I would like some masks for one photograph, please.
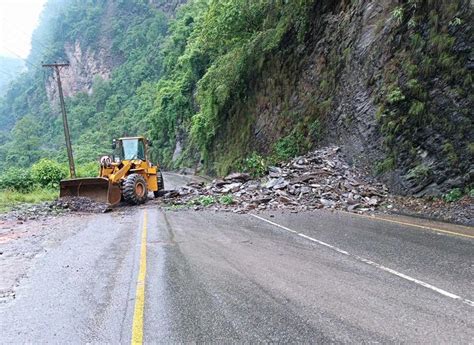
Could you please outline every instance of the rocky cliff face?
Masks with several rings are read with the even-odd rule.
[[[70,64],[70,66],[61,71],[61,77],[64,95],[67,97],[73,96],[80,92],[85,92],[91,95],[93,91],[92,87],[94,81],[97,77],[107,81],[115,64],[110,54],[110,50],[106,47],[95,50],[89,48],[85,49],[81,46],[81,42],[79,40],[73,43],[66,43],[64,50]],[[52,77],[48,79],[46,87],[49,99],[54,102],[57,98],[57,87],[56,82]]]
[[[104,14],[101,19],[99,36],[96,38],[98,43],[93,46],[84,45],[79,38],[73,42],[66,42],[64,49],[65,55],[70,64],[70,67],[62,71],[63,92],[66,97],[71,97],[81,92],[92,93],[93,82],[97,78],[108,81],[114,68],[123,62],[124,58],[113,53],[113,33],[112,20],[115,16],[119,15],[116,2],[111,0],[106,2]],[[149,4],[162,11],[169,16],[173,16],[177,9],[188,0],[149,0]],[[47,80],[46,87],[48,97],[53,103],[57,101],[57,88],[55,80],[52,77]]]
[[[472,79],[472,4],[468,1],[440,2],[436,4],[424,1],[407,2],[392,0],[376,1],[315,1],[309,32],[303,43],[297,45],[290,37],[277,56],[270,57],[264,65],[261,75],[255,77],[249,90],[247,99],[230,110],[215,146],[214,156],[216,160],[243,145],[248,153],[255,149],[267,154],[277,139],[289,134],[294,127],[305,136],[314,135],[315,122],[319,128],[318,135],[313,140],[315,146],[330,143],[339,144],[351,163],[365,168],[368,172],[379,176],[394,192],[421,195],[436,195],[456,187],[464,188],[473,182]]]
[[[98,43],[92,47],[84,45],[79,37],[73,42],[66,42],[64,46],[64,53],[71,66],[62,70],[61,77],[65,97],[71,97],[81,92],[92,93],[93,82],[97,78],[104,80],[108,80],[113,69],[123,61],[122,57],[114,55],[112,49],[113,36],[112,18],[117,15],[117,4],[113,1],[108,1],[103,15],[101,19],[99,36],[96,39]],[[57,87],[54,78],[49,77],[46,84],[47,95],[51,102],[57,101]]]

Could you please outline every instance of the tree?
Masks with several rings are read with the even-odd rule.
[[[27,167],[37,161],[41,156],[42,151],[41,148],[41,129],[37,120],[31,115],[27,115],[17,122],[12,132],[12,141],[7,144],[8,146],[7,151],[6,160],[9,165]]]

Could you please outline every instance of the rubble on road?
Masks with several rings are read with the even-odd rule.
[[[260,179],[252,179],[250,175],[245,173],[233,173],[222,179],[217,179],[206,185],[202,183],[191,183],[177,190],[169,191],[165,194],[163,200],[165,204],[176,206],[191,206],[198,210],[205,207],[217,210],[226,210],[242,213],[254,210],[282,210],[301,211],[325,208],[361,212],[376,210],[384,201],[388,195],[388,190],[384,185],[374,181],[347,163],[338,147],[330,146],[296,158],[279,166],[269,167],[267,175]]]
[[[85,197],[66,197],[50,202],[45,202],[38,204],[25,204],[16,206],[15,209],[4,214],[0,214],[0,220],[15,220],[20,221],[33,220],[58,216],[70,212],[99,213],[104,213],[110,211],[111,207],[110,204],[97,202]]]
[[[49,204],[50,208],[56,208],[69,210],[75,212],[98,213],[103,213],[111,211],[112,209],[111,205],[107,203],[99,202],[90,199],[85,197],[63,197]]]
[[[15,220],[20,223],[27,220],[32,220],[41,219],[58,216],[68,211],[64,209],[52,206],[51,207],[52,202],[44,202],[37,204],[24,204],[16,205],[14,209],[6,213],[0,214],[0,220],[6,221],[11,220]]]

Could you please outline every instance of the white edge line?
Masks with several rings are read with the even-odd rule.
[[[266,219],[257,215],[249,214],[253,217],[285,230],[290,232],[296,234],[301,237],[324,246],[332,250],[342,254],[350,257],[356,260],[380,269],[386,272],[390,273],[394,275],[432,290],[442,295],[453,299],[457,299],[461,301],[466,304],[474,307],[474,301],[469,300],[464,298],[417,279],[409,276],[387,267],[356,255],[351,254],[346,251],[322,241],[316,239],[291,229],[279,224]]]

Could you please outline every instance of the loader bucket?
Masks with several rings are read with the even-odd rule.
[[[119,186],[111,183],[107,178],[79,178],[77,179],[62,180],[60,183],[60,197],[86,197],[99,202],[109,203],[110,204],[115,205],[119,203],[121,199],[121,190]]]

